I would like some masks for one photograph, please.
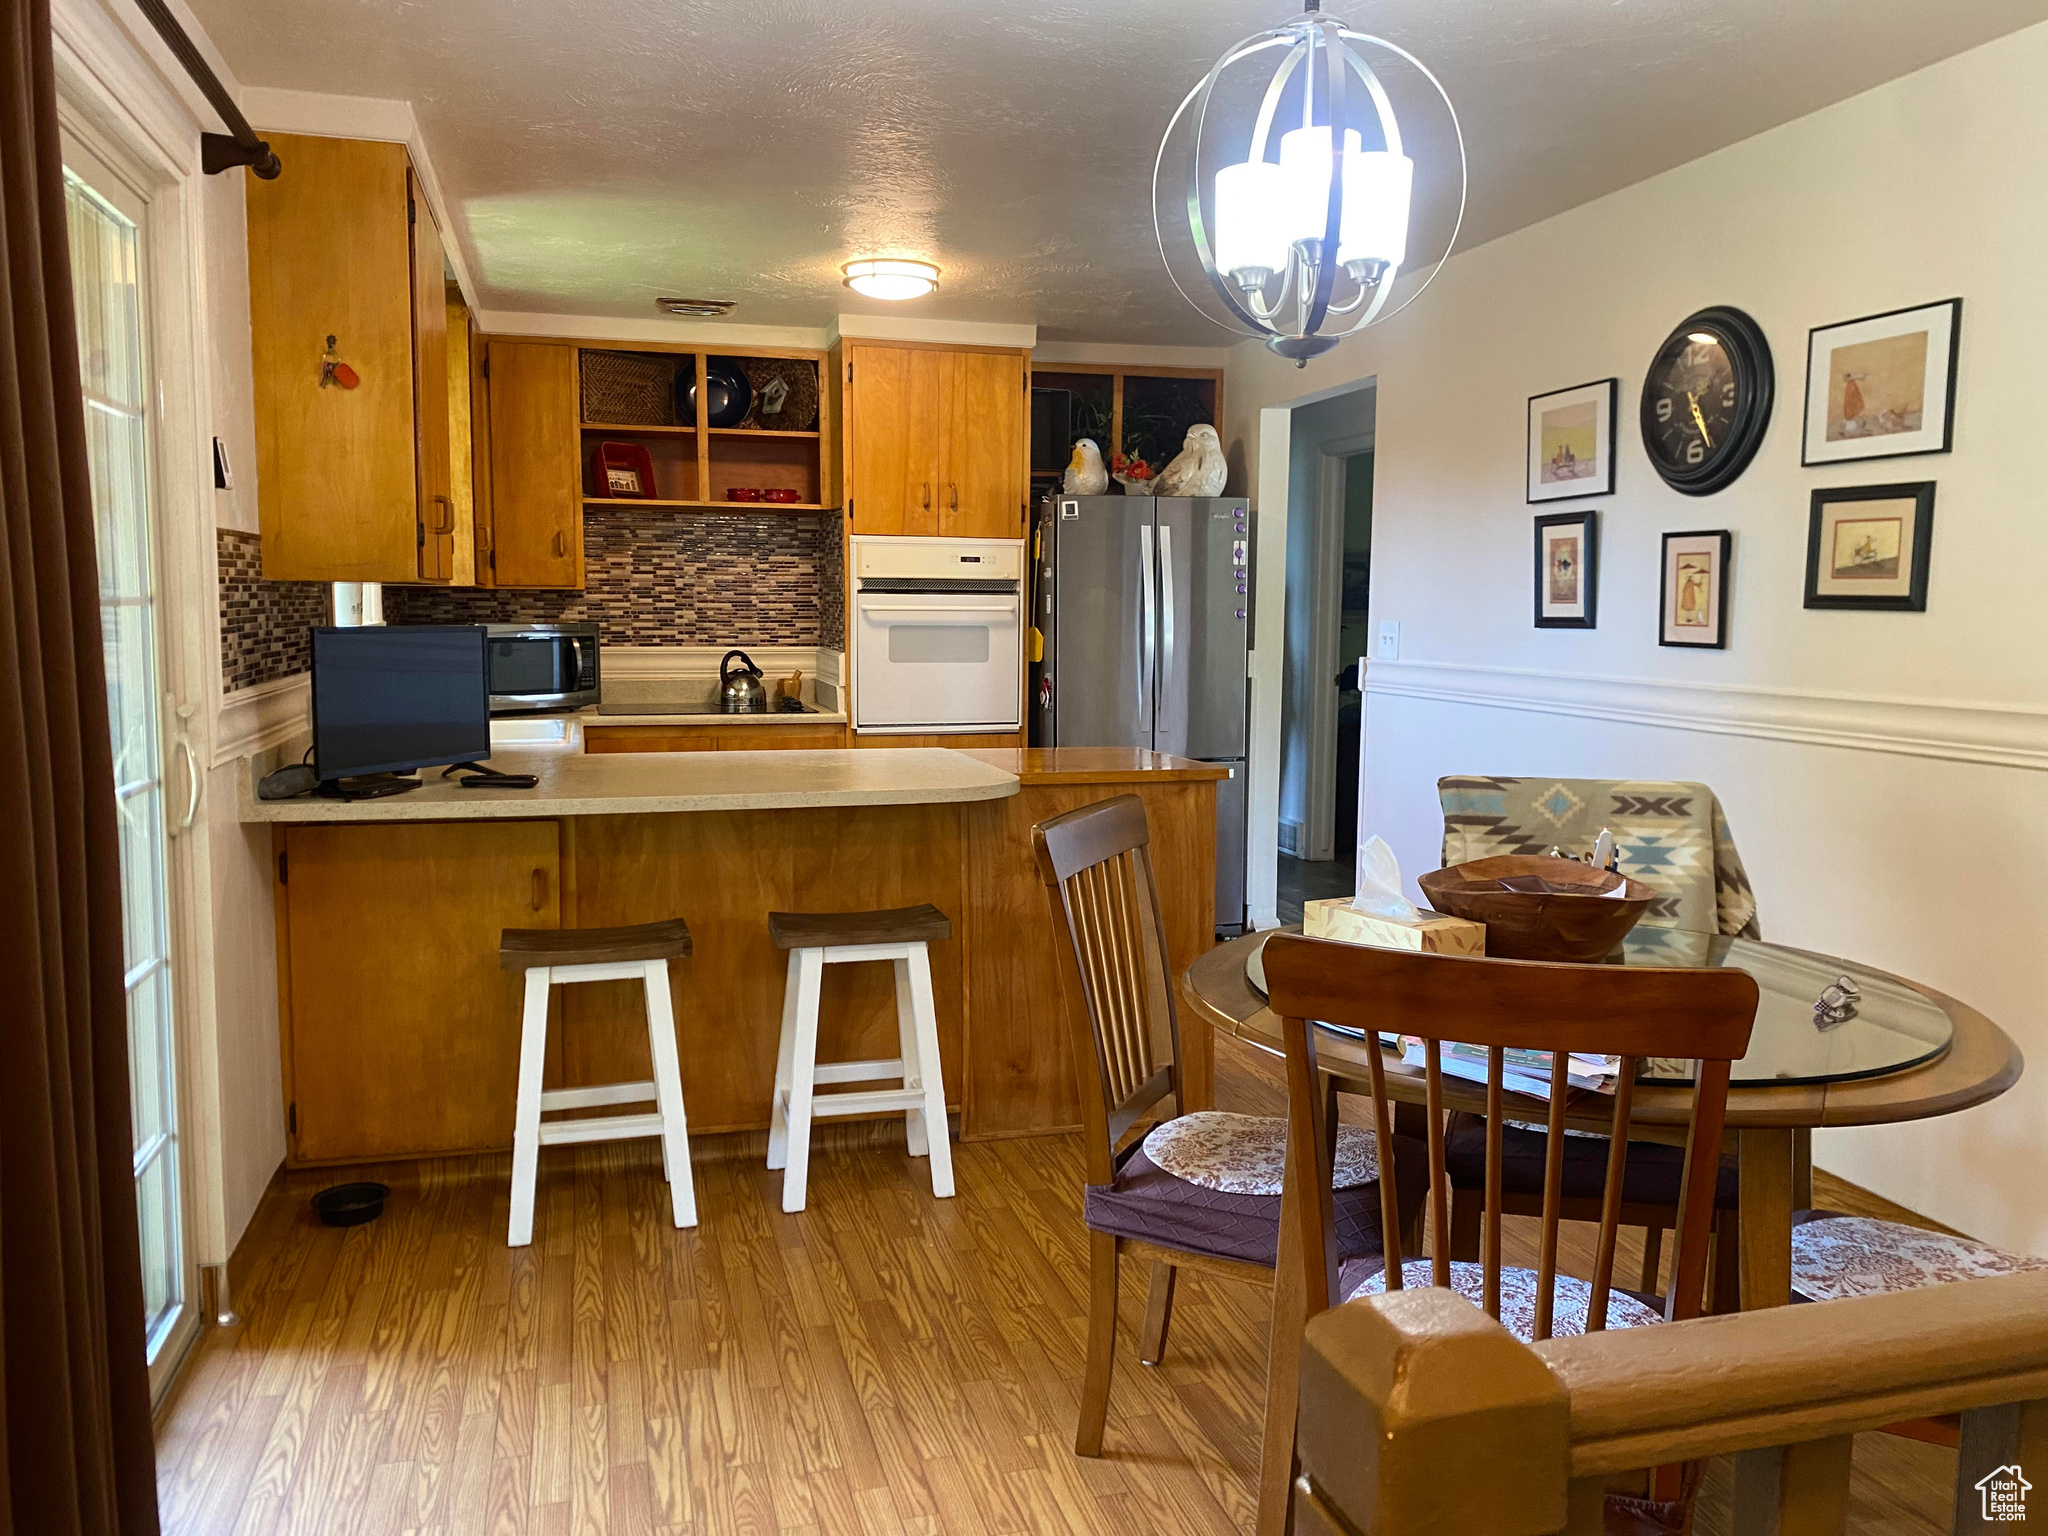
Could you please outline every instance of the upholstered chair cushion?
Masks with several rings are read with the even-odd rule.
[[[1792,1235],[1793,1288],[1804,1300],[1823,1301],[1921,1288],[1963,1280],[2048,1269],[2048,1260],[2007,1253],[1972,1240],[1877,1219],[1820,1211],[1798,1213]]]
[[[1283,1190],[1286,1144],[1286,1122],[1279,1118],[1203,1110],[1180,1116],[1154,1127],[1143,1140],[1143,1152],[1154,1165],[1175,1176],[1208,1189],[1234,1194],[1279,1195]],[[1332,1189],[1346,1190],[1377,1181],[1378,1162],[1372,1133],[1355,1125],[1340,1125],[1334,1151]]]
[[[1091,1229],[1172,1248],[1271,1266],[1277,1259],[1281,1197],[1275,1169],[1284,1163],[1285,1122],[1261,1116],[1184,1116],[1209,1123],[1162,1137],[1160,1127],[1122,1153],[1113,1183],[1084,1190],[1084,1220]],[[1335,1189],[1335,1223],[1340,1258],[1381,1253],[1377,1159],[1370,1132],[1353,1127],[1339,1142],[1351,1178],[1367,1167],[1369,1181]],[[1412,1221],[1421,1209],[1427,1186],[1427,1151],[1419,1141],[1396,1138],[1400,1209],[1404,1222]],[[1179,1176],[1147,1156],[1153,1146],[1174,1165],[1196,1174],[1203,1182]],[[1218,1126],[1214,1120],[1247,1120],[1251,1126]]]
[[[1629,1203],[1676,1207],[1684,1170],[1682,1147],[1631,1140],[1625,1167],[1623,1198]],[[1543,1194],[1548,1133],[1511,1124],[1502,1129],[1502,1186],[1509,1193]],[[1462,1189],[1484,1188],[1486,1123],[1482,1116],[1454,1111],[1446,1128],[1446,1165],[1455,1186]],[[1610,1141],[1606,1136],[1566,1136],[1562,1180],[1565,1198],[1599,1200],[1604,1192]],[[1738,1173],[1733,1158],[1722,1159],[1717,1179],[1716,1206],[1726,1211],[1738,1204]]]
[[[1521,1341],[1534,1340],[1538,1277],[1535,1270],[1504,1266],[1501,1272],[1501,1323]],[[1591,1284],[1578,1278],[1560,1275],[1555,1281],[1552,1336],[1563,1337],[1584,1334],[1591,1309]],[[1376,1256],[1347,1263],[1340,1273],[1340,1288],[1346,1301],[1384,1291],[1384,1265]],[[1616,1289],[1608,1297],[1606,1325],[1610,1330],[1661,1323],[1662,1315],[1631,1294]],[[1454,1261],[1451,1266],[1451,1288],[1477,1307],[1484,1307],[1484,1267],[1477,1263]],[[1405,1260],[1401,1275],[1405,1288],[1420,1289],[1432,1285],[1432,1263],[1427,1258]]]

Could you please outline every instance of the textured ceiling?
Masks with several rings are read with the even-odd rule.
[[[1213,345],[1230,339],[1187,307],[1162,273],[1148,218],[1152,158],[1172,107],[1230,42],[1291,15],[1289,0],[851,0],[837,5],[785,0],[190,0],[243,84],[412,101],[485,308],[646,318],[661,292],[737,298],[736,321],[819,326],[841,310],[1037,323],[1044,338]],[[1437,72],[1460,110],[1471,160],[1471,204],[1460,246],[1484,241],[2045,17],[2048,0],[1390,0],[1350,9],[1331,9],[1410,48]],[[838,263],[871,253],[928,257],[945,269],[938,295],[892,308],[840,287]]]

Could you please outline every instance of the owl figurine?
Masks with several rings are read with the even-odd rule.
[[[1109,475],[1098,446],[1092,439],[1082,438],[1075,443],[1071,460],[1064,473],[1063,486],[1065,494],[1092,496],[1104,493],[1109,482]]]
[[[1158,473],[1154,495],[1164,497],[1209,498],[1221,495],[1227,479],[1227,466],[1216,429],[1209,424],[1196,424],[1187,430],[1182,450]]]

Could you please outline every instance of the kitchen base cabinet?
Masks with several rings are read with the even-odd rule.
[[[513,1123],[523,978],[498,966],[500,935],[506,927],[555,928],[561,915],[560,832],[556,821],[478,821],[278,827],[274,871],[289,1154],[293,1164],[467,1152],[508,1146]]]
[[[840,749],[846,745],[844,728],[838,726],[815,728],[767,726],[713,727],[608,726],[584,728],[585,753]]]
[[[851,744],[857,748],[911,747],[937,747],[964,751],[990,749],[1019,748],[1025,744],[1022,731],[1006,733],[965,734],[893,734],[855,733]]]

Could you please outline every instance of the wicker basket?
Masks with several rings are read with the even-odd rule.
[[[580,418],[586,422],[624,425],[677,426],[673,387],[679,366],[689,367],[692,359],[686,354],[676,355],[583,349],[580,355]]]

